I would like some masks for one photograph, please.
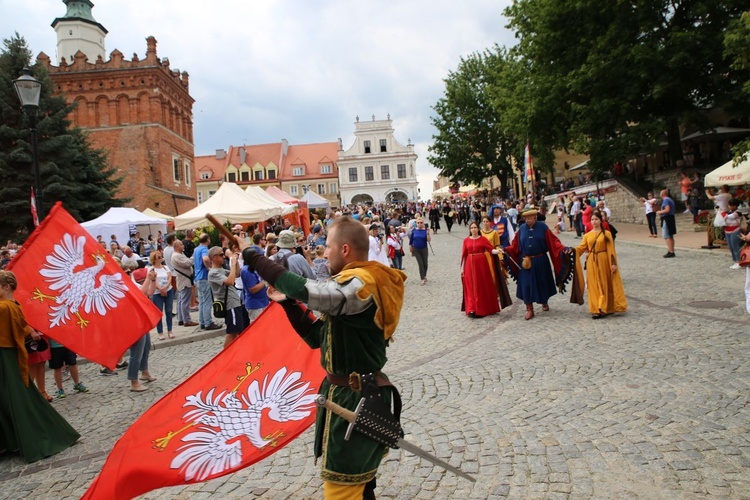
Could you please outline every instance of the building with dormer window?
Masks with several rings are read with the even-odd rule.
[[[418,200],[418,183],[416,175],[416,163],[417,157],[410,139],[405,147],[395,139],[392,121],[389,114],[386,120],[376,120],[373,114],[372,121],[361,122],[357,116],[355,124],[355,143],[345,152],[341,144],[338,158],[340,199],[342,205],[378,202]]]
[[[294,197],[301,198],[309,189],[330,201],[332,206],[339,206],[337,156],[339,144],[334,142],[299,145],[289,145],[285,138],[281,142],[257,145],[231,146],[227,150],[218,149],[214,155],[199,156],[195,157],[195,175],[197,187],[197,199],[199,204],[205,201],[217,191],[222,182],[232,182],[244,187],[254,185],[265,189],[270,186],[277,187]]]
[[[290,145],[282,170],[281,181],[281,189],[294,197],[301,198],[310,190],[328,200],[332,206],[339,206],[338,187],[338,173],[337,158],[339,146],[337,142],[322,143],[299,145]]]

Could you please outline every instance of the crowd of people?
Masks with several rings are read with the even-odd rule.
[[[391,412],[388,417],[398,419],[399,395],[381,371],[387,360],[385,353],[398,323],[404,296],[404,256],[413,257],[422,287],[427,283],[432,240],[444,227],[449,233],[462,224],[468,235],[462,240],[460,266],[463,312],[472,319],[493,315],[510,306],[509,277],[516,281],[516,298],[524,303],[526,321],[536,317],[535,304],[547,313],[551,297],[570,286],[572,303],[583,304],[586,289],[590,316],[595,320],[627,310],[610,209],[601,198],[571,195],[557,200],[551,208],[532,199],[505,199],[492,190],[467,198],[456,196],[444,200],[348,206],[323,216],[313,215],[308,234],[285,218],[257,224],[236,224],[232,229],[233,236],[212,246],[210,233],[190,231],[143,239],[135,231],[126,245],[96,238],[164,314],[157,326],[157,339],[174,338],[173,314],[178,324],[208,330],[226,329],[225,348],[275,300],[281,304],[295,329],[310,347],[324,351],[321,361],[327,374],[320,391],[342,406],[353,411],[365,391],[372,391]],[[0,393],[0,448],[19,452],[30,462],[68,448],[79,436],[48,402],[44,379],[45,362],[49,362],[60,398],[65,370],[72,379],[75,393],[89,391],[79,378],[75,353],[52,341],[48,353],[28,353],[24,341],[44,338],[26,325],[20,305],[12,299],[17,282],[12,273],[0,270],[0,368],[8,380]],[[375,477],[385,446],[357,434],[343,446],[347,425],[321,409],[316,422],[315,455],[322,458],[325,495],[369,495],[375,487]],[[150,333],[145,331],[117,366],[126,370],[132,392],[145,392],[156,379],[149,370]],[[652,235],[656,236],[657,215],[670,257],[674,257],[675,205],[665,189],[659,202],[651,193],[643,201]],[[725,192],[708,195],[719,205],[726,202],[723,228],[739,242],[750,240],[740,229],[736,200]],[[41,449],[26,438],[30,431],[13,408],[28,408],[45,420],[33,427],[55,434]],[[573,247],[564,246],[555,233],[574,230],[581,243]],[[750,309],[750,271],[746,285],[748,313]],[[362,386],[354,386],[350,375],[354,373]],[[118,373],[102,368],[102,374]]]

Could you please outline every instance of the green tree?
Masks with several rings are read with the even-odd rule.
[[[33,160],[30,137],[30,121],[21,109],[13,84],[24,67],[30,67],[35,78],[42,82],[42,91],[37,117],[38,150],[44,198],[44,207],[47,212],[55,202],[62,201],[66,210],[78,220],[87,220],[97,217],[113,206],[120,206],[126,200],[118,199],[115,192],[123,179],[116,177],[115,169],[107,165],[105,153],[91,146],[87,137],[81,129],[72,126],[67,117],[73,108],[61,96],[52,96],[52,80],[41,65],[31,66],[32,55],[24,39],[16,33],[12,38],[3,40],[4,49],[0,54],[0,240],[22,240],[33,228],[30,206],[30,191],[34,183]]]
[[[726,33],[724,41],[726,56],[732,61],[731,65],[733,70],[740,74],[732,75],[740,81],[737,83],[742,83],[742,92],[745,97],[750,96],[750,79],[748,76],[748,70],[750,70],[750,11],[745,11],[740,18],[733,21]],[[750,139],[739,142],[734,148],[733,151],[735,155],[735,164],[741,162],[750,152]]]
[[[503,130],[497,110],[493,103],[491,87],[495,84],[495,77],[505,64],[505,52],[497,49],[474,54],[461,60],[456,71],[452,71],[445,80],[445,92],[433,108],[435,115],[430,119],[437,130],[430,147],[428,159],[446,178],[466,184],[478,184],[488,177],[498,176],[503,186],[507,186],[507,179],[512,173],[512,159],[518,148],[514,137]]]
[[[591,166],[595,171],[609,168],[615,160],[654,148],[663,132],[667,131],[671,160],[681,159],[680,125],[704,126],[705,108],[727,103],[733,96],[734,82],[726,76],[732,71],[723,52],[724,31],[748,4],[748,0],[618,0],[607,2],[596,0],[516,0],[505,12],[519,39],[518,55],[529,62],[533,98],[543,101],[554,98],[568,126],[568,131],[557,133],[557,143],[568,139],[572,148],[591,155]]]

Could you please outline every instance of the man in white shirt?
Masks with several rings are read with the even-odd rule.
[[[379,262],[390,267],[387,254],[388,248],[387,244],[385,244],[379,235],[380,226],[376,223],[374,223],[369,226],[369,245],[368,260]]]
[[[176,291],[176,274],[174,270],[174,267],[171,262],[174,251],[174,245],[176,237],[174,233],[170,233],[166,235],[165,241],[166,245],[162,252],[166,265],[171,269],[172,281],[172,286]]]
[[[579,197],[575,197],[570,213],[573,218],[573,224],[575,228],[576,232],[576,238],[580,238],[583,233],[583,229],[581,209],[581,202]]]

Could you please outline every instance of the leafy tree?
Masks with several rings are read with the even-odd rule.
[[[512,157],[518,149],[513,136],[502,129],[497,111],[493,104],[491,88],[495,83],[494,76],[501,70],[505,63],[505,53],[499,50],[476,53],[461,60],[456,71],[452,71],[445,80],[445,93],[433,108],[436,114],[430,119],[437,130],[427,159],[440,170],[440,174],[454,181],[478,184],[488,177],[498,176],[503,186],[507,186],[507,178],[512,175]]]
[[[578,151],[591,154],[591,168],[596,171],[609,168],[615,160],[655,147],[663,131],[667,131],[671,160],[681,159],[680,125],[692,124],[702,126],[706,108],[727,103],[737,85],[727,75],[731,72],[728,59],[723,54],[724,30],[748,5],[748,0],[615,0],[609,3],[596,0],[516,0],[505,12],[519,39],[518,54],[529,62],[533,98],[542,102],[553,98],[561,108],[560,115],[567,118],[568,132],[556,132],[556,142],[563,143],[567,135],[571,145]]]
[[[740,18],[733,21],[727,31],[724,41],[725,49],[725,53],[732,61],[731,65],[733,70],[740,72],[738,83],[742,83],[742,91],[745,96],[750,96],[750,79],[747,72],[750,70],[750,11],[745,11]],[[750,151],[750,138],[737,144],[733,150],[735,157],[735,165],[743,160]]]
[[[42,90],[37,117],[37,139],[45,212],[57,201],[62,201],[66,210],[78,220],[87,220],[97,217],[113,206],[120,206],[125,200],[116,198],[116,191],[122,180],[116,177],[116,169],[108,166],[105,153],[91,146],[87,137],[81,129],[72,126],[67,117],[73,108],[61,96],[51,96],[52,82],[42,65],[31,66],[32,54],[23,38],[16,33],[12,38],[3,40],[4,49],[0,54],[0,240],[23,239],[33,228],[30,206],[30,192],[34,182],[33,155],[31,147],[29,119],[21,109],[13,84],[24,67],[31,67],[33,76],[42,82]]]

